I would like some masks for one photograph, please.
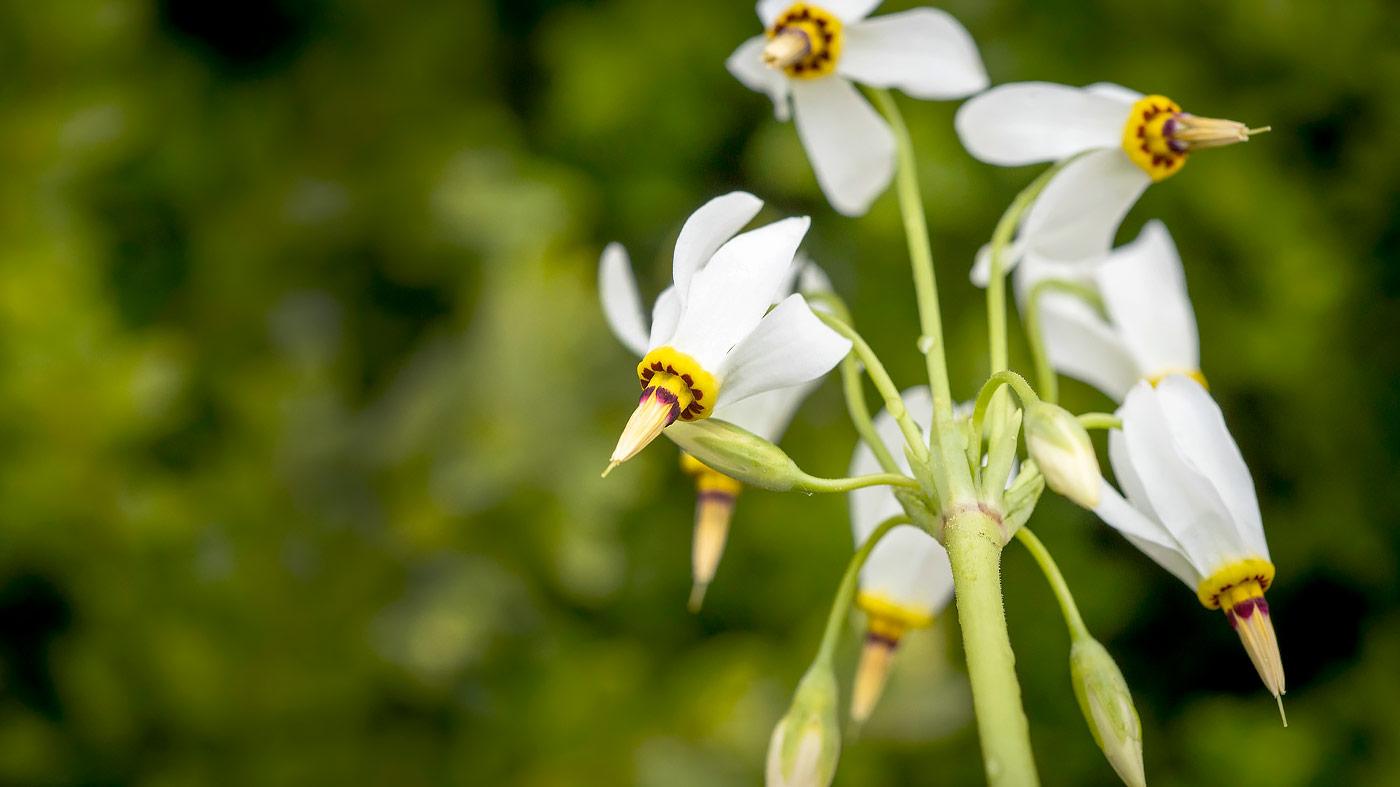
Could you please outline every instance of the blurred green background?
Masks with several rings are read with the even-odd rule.
[[[751,4],[644,0],[6,2],[0,17],[0,784],[750,785],[759,782],[768,737],[810,655],[851,547],[844,500],[747,492],[704,612],[686,613],[692,492],[664,441],[602,482],[597,477],[636,396],[631,357],[611,338],[596,306],[596,255],[612,239],[629,246],[649,300],[667,281],[671,244],[682,219],[711,195],[746,187],[770,202],[765,216],[812,214],[808,249],[826,268],[901,386],[921,381],[904,245],[892,194],[859,221],[836,216],[821,198],[793,130],[722,68],[733,47],[759,29]],[[1155,785],[1378,784],[1400,781],[1400,600],[1397,587],[1400,336],[1400,7],[1388,0],[1143,3],[1130,0],[958,1],[946,5],[976,37],[993,80],[1112,81],[1171,96],[1193,111],[1274,126],[1251,145],[1204,154],[1138,204],[1119,240],[1158,216],[1175,232],[1198,310],[1205,370],[1256,478],[1279,579],[1269,593],[1289,678],[1287,730],[1225,621],[1090,516],[1048,495],[1032,523],[1060,560],[1090,626],[1120,660],[1143,718],[1148,775]],[[951,620],[911,640],[877,718],[844,751],[838,785],[971,784],[982,778]],[[973,395],[985,371],[984,307],[965,272],[1001,210],[1034,173],[976,164],[951,133],[955,104],[901,101],[918,143],[959,395]],[[1006,602],[1038,758],[1048,785],[1114,784],[1075,707],[1067,672],[1067,639],[1050,593],[1016,544],[1005,555]],[[813,473],[840,474],[854,442],[836,385],[829,380],[800,415],[784,445]],[[1070,383],[1065,402],[1078,410],[1109,407],[1095,391]]]

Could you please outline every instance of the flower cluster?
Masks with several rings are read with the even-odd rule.
[[[1070,677],[1091,734],[1125,784],[1143,785],[1142,732],[1126,681],[1106,649],[1092,637],[1048,549],[1025,527],[1046,487],[1092,512],[1194,591],[1202,606],[1222,611],[1269,691],[1280,699],[1286,685],[1266,593],[1275,575],[1250,474],[1202,375],[1197,328],[1177,247],[1162,222],[1149,221],[1136,240],[1114,249],[1118,227],[1147,186],[1175,175],[1195,151],[1242,142],[1262,130],[1190,114],[1170,99],[1104,83],[1083,88],[1020,82],[991,88],[971,35],[946,13],[927,8],[870,18],[879,0],[758,1],[763,31],[734,50],[726,66],[743,84],[772,98],[778,120],[793,118],[820,187],[838,213],[863,214],[898,175],[929,385],[899,390],[820,271],[798,254],[810,219],[787,217],[745,232],[764,204],[744,191],[719,196],[695,210],[676,237],[670,283],[654,301],[649,321],[625,250],[612,243],[600,259],[599,287],[605,317],[621,343],[636,355],[640,399],[620,435],[604,476],[664,433],[682,448],[681,465],[696,486],[691,609],[714,581],[738,495],[744,487],[848,493],[856,550],[834,601],[821,646],[770,741],[769,785],[826,785],[832,780],[840,751],[839,688],[833,653],[852,609],[863,612],[865,640],[852,683],[849,714],[858,725],[873,713],[901,642],[912,631],[930,626],[955,596],[986,762],[1011,783],[1034,783],[1035,769],[1024,725],[1000,596],[999,554],[1013,538],[1031,552],[1055,593],[1071,636]],[[888,87],[925,100],[971,97],[957,112],[956,130],[969,153],[992,165],[1054,164],[1018,197],[974,263],[972,279],[987,290],[991,343],[989,374],[974,402],[954,406],[937,309],[936,285],[910,141]],[[819,478],[806,473],[776,444],[809,392],[839,364],[857,442],[847,478]],[[1038,367],[1034,386],[1007,366],[1004,282],[1010,275]],[[1119,404],[1116,413],[1075,415],[1056,404],[1056,372],[1083,380]],[[1103,479],[1088,428],[1105,428],[1116,486]],[[875,387],[885,408],[871,418],[866,381]],[[854,85],[867,86],[884,118]]]

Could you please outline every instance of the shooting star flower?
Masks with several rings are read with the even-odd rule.
[[[924,7],[866,20],[880,0],[825,0],[819,3],[760,0],[756,9],[766,31],[744,42],[727,61],[728,70],[749,89],[768,94],[774,103],[776,116],[785,122],[794,113],[799,137],[807,152],[822,191],[839,213],[860,216],[888,186],[894,173],[895,143],[889,126],[851,83],[897,89],[921,99],[956,99],[984,90],[988,78],[970,34],[946,12]]]
[[[932,536],[915,526],[901,525],[894,528],[875,546],[860,574],[860,589],[855,603],[867,614],[866,635],[852,693],[851,716],[858,725],[868,718],[881,695],[896,649],[907,630],[931,626],[936,615],[945,608],[953,596],[953,580],[947,552]],[[858,547],[881,522],[905,510],[888,487],[870,487],[849,492],[853,534]],[[909,414],[925,430],[931,428],[933,404],[927,387],[916,387],[902,393]],[[903,447],[903,436],[894,418],[883,410],[873,421],[879,435],[886,445]],[[852,476],[882,471],[872,449],[863,442],[857,445],[851,465]],[[906,474],[911,472],[903,451],[893,450],[895,460]]]
[[[1150,183],[1161,181],[1179,171],[1194,151],[1245,142],[1268,127],[1251,129],[1238,122],[1200,117],[1183,111],[1177,103],[1161,95],[1143,95],[1117,85],[1101,83],[1082,88],[1039,82],[1003,84],[966,102],[957,113],[956,126],[963,144],[974,157],[998,166],[1014,166],[1075,158],[1051,179],[1021,224],[1017,250],[1057,260],[1078,260],[1106,254],[1123,217]]]
[[[1217,405],[1200,385],[1183,376],[1173,374],[1154,387],[1142,381],[1130,391],[1119,411],[1123,429],[1110,432],[1110,459],[1127,500],[1106,483],[1096,513],[1152,559],[1191,587],[1207,609],[1220,609],[1239,636],[1255,668],[1283,712],[1281,697],[1287,687],[1270,611],[1264,596],[1274,577],[1252,479]]]

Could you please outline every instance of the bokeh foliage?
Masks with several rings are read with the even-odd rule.
[[[858,222],[836,216],[821,199],[792,129],[723,71],[723,58],[758,27],[749,4],[600,0],[11,2],[0,8],[0,782],[8,784],[577,784],[708,785],[756,783],[768,734],[806,662],[850,547],[844,500],[745,493],[726,559],[702,615],[686,614],[691,494],[664,441],[602,483],[596,478],[635,394],[628,355],[611,339],[595,305],[595,256],[609,239],[627,243],[649,294],[663,286],[678,223],[704,199],[734,187],[755,190],[778,214],[811,213],[809,248],[851,302],[859,325],[903,385],[920,382],[902,236],[892,194]],[[1143,716],[1148,774],[1155,785],[1390,783],[1400,774],[1400,615],[1397,600],[1400,336],[1400,7],[1386,0],[1185,2],[956,2],[946,5],[976,36],[994,80],[1114,81],[1170,95],[1195,111],[1273,125],[1275,133],[1234,150],[1205,154],[1141,201],[1119,239],[1160,216],[1176,235],[1200,318],[1205,369],[1255,475],[1279,577],[1270,594],[1290,681],[1286,731],[1225,622],[1088,515],[1049,497],[1032,522],[1059,559],[1091,627],[1118,658]],[[981,779],[951,620],[911,643],[877,720],[845,749],[839,785],[970,784]],[[954,105],[906,102],[928,201],[959,395],[972,395],[985,371],[984,308],[965,271],[1001,210],[1033,171],[990,169],[964,154],[950,128]],[[1079,717],[1067,677],[1067,638],[1032,562],[1013,544],[1005,560],[1007,605],[1037,752],[1048,785],[1113,784]],[[800,416],[784,445],[813,472],[839,474],[854,442],[835,385],[826,384]],[[1108,406],[1087,387],[1067,385],[1066,403],[1081,410]]]

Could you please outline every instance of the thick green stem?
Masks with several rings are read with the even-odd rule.
[[[895,418],[911,450],[920,462],[927,464],[929,455],[919,428],[909,415],[897,387],[874,352],[860,335],[851,327],[834,316],[818,311],[815,315],[829,327],[852,342],[852,350],[865,366],[867,373],[885,401],[886,410]]]
[[[1048,550],[1040,540],[1026,526],[1017,530],[1016,536],[1035,559],[1058,601],[1072,641],[1090,636],[1068,586]]]
[[[925,357],[933,404],[933,428],[929,436],[929,448],[939,455],[939,470],[935,473],[939,498],[946,504],[954,500],[969,501],[975,498],[971,471],[952,436],[954,432],[953,407],[932,255],[912,144],[901,114],[893,97],[887,90],[874,90],[871,94],[891,125],[895,138],[898,156],[896,186],[910,255],[921,329],[919,346]]]
[[[1024,787],[1039,784],[1029,738],[1028,723],[1021,704],[1020,690],[1003,609],[1000,575],[1000,557],[1003,544],[999,522],[981,509],[966,509],[953,516],[945,526],[944,537],[954,576],[957,608],[988,784]]]
[[[1037,389],[1043,399],[1052,403],[1058,403],[1058,380],[1050,364],[1044,341],[1043,328],[1041,321],[1041,301],[1046,292],[1059,292],[1080,297],[1093,308],[1102,312],[1102,302],[1098,293],[1091,287],[1073,282],[1054,279],[1046,279],[1036,283],[1028,293],[1025,317],[1027,339],[1036,373]]]
[[[840,584],[830,612],[818,652],[814,660],[814,664],[826,663],[830,664],[858,587],[859,573],[869,555],[881,538],[893,528],[910,521],[906,515],[896,515],[880,523],[863,542],[852,557]]]
[[[922,490],[922,486],[915,480],[899,473],[883,473],[860,476],[831,479],[814,477],[807,474],[792,487],[800,491],[828,493],[841,493],[872,486],[888,486]]]

